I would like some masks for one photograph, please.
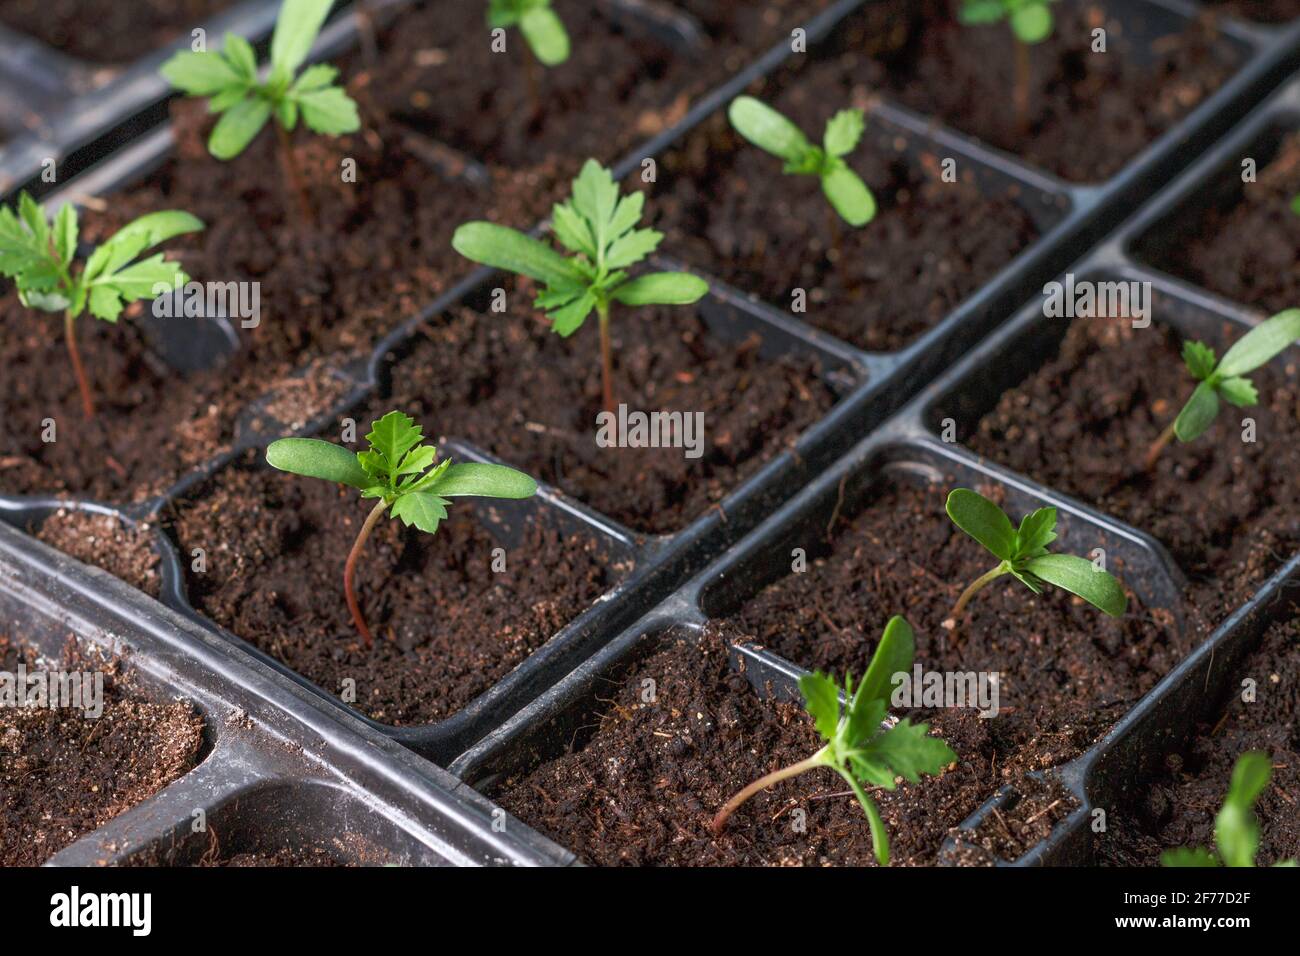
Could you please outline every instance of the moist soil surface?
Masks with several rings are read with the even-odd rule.
[[[1195,384],[1182,361],[1180,336],[1158,324],[1135,330],[1128,320],[1084,319],[1072,323],[1057,354],[1019,386],[1006,392],[965,441],[972,449],[1042,483],[1087,502],[1162,541],[1193,584],[1191,596],[1212,623],[1222,619],[1253,593],[1259,584],[1300,547],[1300,388],[1297,384],[1297,358],[1292,350],[1251,375],[1262,403],[1240,411],[1225,405],[1212,428],[1191,444],[1171,443],[1149,473],[1144,464],[1148,449],[1189,398]],[[1242,417],[1256,420],[1256,442],[1243,442]],[[1235,341],[1241,332],[1225,329],[1225,341]]]
[[[78,560],[105,570],[156,599],[161,589],[160,561],[150,526],[146,524],[129,527],[116,516],[64,509],[60,509],[48,516],[35,531],[36,538]]]
[[[815,751],[815,735],[801,707],[761,702],[725,664],[725,641],[754,641],[811,670],[862,673],[889,616],[902,610],[917,630],[917,662],[926,670],[1001,672],[999,716],[983,720],[971,709],[919,712],[959,754],[959,764],[938,780],[878,795],[899,863],[932,864],[945,836],[1004,783],[1031,795],[1041,789],[1023,775],[1057,766],[1079,755],[1189,650],[1195,640],[1180,635],[1161,611],[1147,611],[1132,600],[1127,617],[1116,622],[1058,590],[1035,598],[1015,582],[996,582],[977,597],[957,639],[940,626],[962,587],[989,568],[985,554],[945,518],[943,488],[893,485],[855,520],[837,525],[832,546],[810,540],[808,553],[822,553],[807,570],[771,585],[730,618],[709,627],[699,649],[685,639],[646,661],[621,688],[598,696],[615,701],[590,743],[506,784],[493,798],[591,863],[684,864],[870,863],[869,831],[852,796],[827,798],[844,790],[830,774],[783,783],[740,810],[722,839],[714,842],[707,827],[711,814],[746,782]],[[1051,801],[1031,802],[964,862],[987,864],[992,852],[1018,854],[1074,806],[1058,791]],[[658,704],[644,705],[639,696],[646,676],[657,680]],[[796,833],[787,815],[795,806],[807,810],[808,833]]]
[[[29,671],[54,667],[77,672],[105,670],[103,714],[90,720],[79,710],[38,707],[0,707],[0,866],[35,866],[124,811],[157,793],[196,765],[202,748],[202,721],[190,704],[182,702],[153,703],[133,693],[115,664],[83,657],[71,647],[60,664],[45,664],[23,643],[0,635],[0,669],[13,673],[21,662]]]
[[[1228,790],[1234,764],[1243,753],[1255,749],[1269,754],[1274,768],[1271,782],[1255,806],[1261,833],[1258,866],[1300,858],[1300,818],[1296,802],[1300,797],[1300,625],[1294,621],[1273,627],[1239,673],[1256,681],[1256,700],[1246,703],[1235,693],[1223,714],[1214,723],[1201,725],[1187,747],[1167,756],[1165,775],[1138,788],[1136,804],[1115,815],[1116,825],[1094,843],[1102,862],[1109,865],[1157,865],[1162,851],[1177,847],[1214,847],[1214,820]]]
[[[650,186],[649,213],[666,236],[664,251],[784,310],[792,307],[794,289],[805,290],[808,310],[795,315],[865,350],[897,351],[937,323],[1037,237],[1036,227],[1010,193],[987,196],[972,183],[972,169],[960,170],[957,183],[942,182],[938,155],[903,156],[892,133],[870,127],[848,162],[870,187],[878,202],[877,216],[863,228],[854,229],[834,215],[816,177],[783,175],[781,161],[743,141],[718,114],[661,160],[658,183]],[[831,115],[850,104],[870,108],[867,91],[836,61],[809,64],[771,104],[804,126],[816,142]]]
[[[341,695],[349,678],[355,681],[356,700],[348,702],[377,721],[392,725],[428,724],[451,715],[484,692],[610,589],[628,569],[609,562],[594,539],[582,534],[561,534],[532,519],[522,526],[520,544],[505,549],[506,572],[493,573],[493,550],[501,545],[475,521],[469,502],[456,503],[435,536],[423,535],[393,519],[381,521],[368,541],[356,575],[357,596],[376,643],[366,649],[347,611],[342,582],[343,564],[371,504],[331,484],[265,470],[236,468],[222,472],[199,498],[180,502],[171,519],[173,533],[184,555],[202,547],[207,555],[207,571],[188,573],[189,597],[197,610],[331,693]]]
[[[505,315],[463,307],[426,325],[411,354],[392,367],[392,395],[374,400],[358,420],[368,422],[395,407],[405,409],[433,431],[469,440],[537,478],[553,484],[597,510],[642,533],[678,531],[787,446],[832,406],[835,397],[813,360],[760,358],[757,336],[732,345],[712,335],[693,307],[613,311],[614,399],[634,411],[703,412],[705,442],[701,457],[687,458],[682,448],[598,447],[596,418],[602,409],[599,334],[595,316],[567,340],[555,334],[531,305],[532,293],[514,289]]]
[[[0,0],[0,22],[16,31],[33,36],[66,55],[97,63],[125,63],[151,52],[182,35],[224,9],[234,5],[234,0],[58,0]]]
[[[705,29],[698,53],[676,52],[632,25],[616,26],[611,3],[557,0],[552,5],[565,24],[571,39],[571,59],[554,68],[540,68],[515,29],[507,32],[505,53],[494,52],[482,5],[461,0],[441,0],[406,15],[382,36],[382,55],[365,92],[380,108],[433,138],[489,164],[521,169],[536,167],[550,157],[563,157],[574,171],[587,156],[609,164],[682,118],[693,100],[738,71],[829,2],[821,0],[682,0],[672,5],[696,17]]]
[[[1280,23],[1300,17],[1300,0],[1201,0],[1217,12],[1245,19],[1268,23]]]
[[[1025,132],[1013,104],[1017,59],[1013,36],[1005,23],[964,27],[955,16],[962,0],[887,0],[870,5],[835,34],[846,75],[979,139],[1071,181],[1094,182],[1108,178],[1221,85],[1239,64],[1236,55],[1221,48],[1212,22],[1192,23],[1184,30],[1157,37],[1149,46],[1138,32],[1090,1],[1068,0],[1052,6],[1057,26],[1049,39],[1030,48],[1029,123]],[[1093,29],[1107,30],[1107,52],[1091,53]]]
[[[1144,256],[1161,268],[1233,300],[1272,314],[1300,304],[1300,217],[1290,206],[1300,191],[1300,132],[1285,137],[1273,159],[1257,172],[1257,182],[1230,189],[1200,214],[1188,215],[1173,234],[1158,235],[1145,241]]]

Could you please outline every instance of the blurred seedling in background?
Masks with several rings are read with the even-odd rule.
[[[1217,852],[1204,848],[1183,847],[1167,850],[1161,855],[1161,864],[1167,867],[1254,867],[1260,842],[1259,823],[1254,811],[1255,804],[1270,782],[1272,771],[1271,758],[1263,752],[1251,751],[1240,756],[1234,766],[1227,794],[1215,820],[1214,838]],[[1300,864],[1294,859],[1275,863],[1278,867],[1295,867]]]
[[[14,281],[22,304],[28,308],[63,313],[66,344],[77,381],[85,417],[95,417],[95,404],[76,341],[75,321],[84,311],[99,319],[116,324],[126,304],[159,295],[159,289],[173,290],[190,281],[177,262],[166,260],[162,252],[141,260],[140,255],[173,237],[202,230],[205,224],[189,213],[178,211],[153,212],[129,223],[95,249],[79,271],[76,267],[79,230],[77,210],[68,202],[60,207],[51,227],[43,208],[25,192],[20,194],[16,211],[7,207],[0,208],[0,273]]]
[[[554,331],[566,338],[577,331],[593,311],[598,315],[601,347],[602,393],[605,410],[615,412],[610,317],[613,302],[629,306],[694,304],[708,292],[708,284],[696,276],[679,272],[656,272],[631,278],[625,270],[649,256],[664,238],[659,231],[635,228],[642,218],[645,194],[637,191],[621,198],[610,171],[589,158],[573,183],[571,198],[552,207],[552,231],[558,242],[573,255],[565,256],[544,243],[510,228],[479,220],[458,227],[451,242],[458,253],[473,261],[528,277],[544,285],[534,304],[549,316]]]
[[[922,774],[938,775],[958,758],[943,740],[929,735],[927,723],[913,724],[906,717],[890,728],[883,727],[896,673],[910,674],[915,652],[915,638],[909,623],[900,616],[891,617],[861,681],[855,686],[851,674],[846,674],[843,689],[849,705],[841,709],[839,684],[831,678],[818,673],[802,675],[798,683],[823,747],[805,760],[768,774],[742,789],[725,804],[712,820],[713,833],[720,835],[732,814],[750,798],[779,781],[821,768],[831,769],[845,780],[862,807],[869,823],[875,855],[880,865],[888,865],[890,857],[889,837],[879,810],[862,786],[866,784],[893,791],[899,776],[915,784]]]
[[[338,69],[330,64],[314,64],[300,71],[332,7],[332,0],[286,0],[280,10],[271,43],[270,70],[265,82],[259,79],[255,52],[248,40],[227,32],[221,52],[178,52],[161,67],[162,76],[187,95],[209,98],[209,111],[220,115],[207,144],[212,155],[221,160],[230,160],[242,153],[269,121],[277,130],[281,160],[288,183],[296,198],[299,214],[306,224],[313,220],[312,206],[299,169],[291,137],[300,120],[316,133],[336,136],[360,129],[357,105],[337,83]]]
[[[490,29],[518,28],[531,54],[525,58],[525,69],[530,107],[530,121],[541,111],[535,61],[549,68],[564,63],[570,56],[570,39],[562,21],[552,8],[551,0],[489,0],[487,20]]]
[[[1023,134],[1029,131],[1029,104],[1032,69],[1029,48],[1048,39],[1054,30],[1054,16],[1049,5],[1057,0],[963,0],[958,19],[965,25],[986,25],[1007,21],[1014,39],[1016,80],[1013,94],[1018,125]]]
[[[536,493],[537,483],[524,473],[499,465],[480,463],[453,464],[449,458],[438,462],[436,447],[423,444],[423,430],[408,416],[394,409],[373,424],[367,438],[369,450],[358,453],[320,439],[290,438],[274,442],[267,448],[266,461],[279,470],[347,485],[360,491],[362,499],[378,499],[361,527],[344,567],[344,591],[352,618],[367,647],[373,646],[373,638],[362,613],[354,589],[354,573],[365,542],[387,510],[405,525],[433,535],[447,515],[448,498],[467,496],[509,499],[527,498]]]
[[[876,216],[877,205],[874,195],[858,175],[847,164],[843,158],[855,149],[865,130],[864,112],[860,109],[847,109],[837,112],[826,125],[821,146],[814,145],[797,126],[779,112],[753,97],[740,96],[731,103],[728,113],[732,127],[752,144],[784,161],[783,173],[794,175],[817,176],[820,180],[823,192],[835,213],[856,229],[867,224]],[[833,249],[838,249],[840,238],[835,216],[829,218]]]
[[[998,505],[974,491],[958,487],[949,494],[945,509],[954,524],[999,559],[999,563],[972,583],[963,591],[943,625],[950,630],[956,629],[969,602],[983,588],[1004,575],[1011,575],[1036,594],[1041,594],[1047,585],[1053,585],[1076,595],[1112,617],[1121,617],[1127,609],[1127,597],[1119,581],[1087,559],[1073,555],[1047,552],[1047,545],[1056,540],[1057,510],[1051,507],[1041,508],[1024,517],[1017,529]]]
[[[1192,442],[1209,428],[1220,411],[1220,399],[1240,408],[1258,404],[1259,396],[1254,384],[1244,375],[1261,367],[1300,338],[1300,307],[1281,312],[1252,329],[1230,347],[1220,360],[1216,360],[1215,350],[1200,342],[1190,340],[1184,343],[1183,360],[1198,385],[1176,418],[1153,443],[1146,456],[1146,469],[1153,469],[1162,453],[1175,437],[1182,442]]]

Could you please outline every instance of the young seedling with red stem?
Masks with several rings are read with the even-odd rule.
[[[0,274],[13,279],[24,307],[63,313],[66,344],[87,420],[95,417],[95,402],[76,342],[75,321],[84,311],[110,324],[117,322],[126,304],[170,292],[190,281],[177,263],[165,259],[162,252],[141,260],[141,254],[173,237],[202,230],[205,224],[187,212],[166,211],[149,214],[132,221],[95,249],[79,271],[75,268],[79,231],[77,211],[71,203],[61,206],[51,227],[43,208],[24,191],[18,199],[17,214],[8,207],[0,208]]]
[[[1208,430],[1220,411],[1220,399],[1238,407],[1248,407],[1259,403],[1258,391],[1245,374],[1260,368],[1292,344],[1300,340],[1300,307],[1277,314],[1249,331],[1218,360],[1213,349],[1200,342],[1190,340],[1184,343],[1183,358],[1189,371],[1198,382],[1197,387],[1174,421],[1169,424],[1149,448],[1145,462],[1148,472],[1154,469],[1162,452],[1176,438],[1182,442],[1191,442]]]
[[[300,117],[308,128],[322,134],[337,136],[361,128],[356,104],[336,82],[338,69],[328,64],[315,64],[300,72],[333,4],[333,0],[284,0],[272,38],[270,71],[265,81],[259,79],[254,47],[244,38],[227,33],[221,52],[187,51],[176,53],[161,68],[162,75],[176,88],[191,96],[209,98],[209,111],[221,115],[209,138],[209,152],[220,160],[230,160],[242,153],[268,122],[275,120],[282,166],[303,224],[314,222],[314,213],[290,138]]]
[[[362,499],[376,499],[355,540],[344,567],[345,596],[352,618],[367,648],[373,646],[373,640],[354,590],[355,571],[366,541],[385,512],[426,533],[434,534],[447,515],[448,498],[467,496],[509,499],[527,498],[536,493],[537,483],[524,473],[499,465],[480,463],[453,464],[449,458],[438,463],[436,448],[423,444],[423,430],[409,416],[393,410],[374,423],[367,437],[370,449],[356,454],[339,445],[316,439],[292,438],[275,441],[267,448],[266,460],[278,470],[341,483],[360,490]]]
[[[761,791],[785,779],[825,767],[842,776],[861,805],[869,823],[875,856],[881,865],[888,865],[890,857],[888,834],[878,808],[863,788],[863,784],[894,790],[898,776],[917,784],[922,774],[938,775],[958,758],[943,740],[928,735],[928,724],[913,724],[906,717],[888,729],[883,724],[888,710],[895,674],[911,675],[916,639],[906,619],[896,616],[889,620],[863,679],[855,686],[851,674],[846,674],[843,689],[849,705],[841,709],[839,684],[831,678],[817,673],[802,675],[798,684],[823,746],[808,758],[765,775],[739,791],[718,811],[711,824],[715,835],[721,834],[729,819],[742,804]]]
[[[470,260],[532,278],[544,286],[534,303],[550,317],[553,331],[566,338],[577,331],[593,311],[599,316],[603,403],[606,411],[615,413],[610,315],[614,302],[629,306],[694,304],[708,292],[707,283],[692,274],[677,272],[657,272],[630,278],[626,269],[642,261],[656,249],[664,236],[655,230],[635,228],[642,218],[645,195],[638,191],[622,198],[609,170],[589,158],[573,183],[571,198],[553,207],[552,229],[556,239],[573,255],[566,257],[549,246],[513,229],[478,220],[458,227],[451,242],[456,251]]]
[[[570,39],[562,21],[552,8],[551,0],[490,0],[487,18],[489,28],[494,30],[517,27],[524,39],[529,52],[526,58],[525,72],[530,106],[529,123],[537,117],[541,109],[536,72],[536,62],[546,67],[554,67],[568,60],[570,53]]]
[[[1014,99],[1018,126],[1022,133],[1029,131],[1030,121],[1029,101],[1032,69],[1030,58],[1030,47],[1044,41],[1050,37],[1054,28],[1054,17],[1049,5],[1057,0],[964,0],[959,15],[960,22],[969,25],[983,25],[1007,21],[1012,32],[1016,59],[1016,80],[1014,90]]]
[[[1121,617],[1127,609],[1127,597],[1119,580],[1086,559],[1069,554],[1049,553],[1046,546],[1056,540],[1057,510],[1051,507],[1041,508],[1024,517],[1018,529],[996,504],[973,490],[959,488],[951,491],[945,508],[953,523],[999,559],[999,563],[965,588],[944,623],[946,629],[955,630],[972,598],[990,583],[1009,573],[1037,595],[1050,584],[1076,595],[1112,617]]]

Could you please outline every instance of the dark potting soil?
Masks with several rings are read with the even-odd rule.
[[[1022,130],[1013,101],[1017,59],[1013,35],[1006,25],[962,26],[955,17],[961,0],[886,0],[871,5],[836,32],[843,68],[856,82],[882,91],[922,113],[935,115],[958,129],[1071,181],[1092,182],[1106,179],[1219,87],[1239,65],[1240,54],[1224,48],[1212,21],[1190,23],[1186,30],[1150,39],[1128,33],[1122,22],[1088,0],[1069,0],[1053,5],[1057,26],[1049,39],[1029,49],[1031,72],[1028,133]],[[1107,52],[1091,53],[1094,28],[1107,30]]]
[[[1268,23],[1280,23],[1300,17],[1300,0],[1201,0],[1218,12],[1240,18]]]
[[[899,144],[870,129],[848,161],[873,190],[879,206],[876,219],[854,230],[833,214],[816,177],[783,175],[781,161],[743,141],[718,114],[662,159],[647,205],[656,226],[667,234],[663,250],[783,309],[791,309],[797,288],[806,294],[806,311],[795,315],[865,350],[898,351],[937,323],[1037,237],[1036,227],[1011,194],[986,196],[970,180],[971,170],[961,171],[958,183],[942,182],[939,156],[926,155],[911,159],[899,153]],[[852,85],[837,63],[815,63],[795,76],[795,84],[772,103],[811,131],[820,131],[834,112],[852,104],[869,107],[867,90]]]
[[[377,108],[399,118],[425,134],[488,163],[520,169],[536,167],[554,157],[575,169],[589,156],[610,164],[638,144],[679,122],[694,99],[740,69],[826,4],[828,0],[688,0],[674,5],[699,16],[706,29],[705,46],[696,57],[677,52],[638,30],[616,26],[608,3],[556,0],[553,5],[572,38],[570,60],[551,69],[538,66],[516,30],[507,31],[507,52],[494,53],[482,5],[461,0],[439,0],[404,16],[380,36],[381,56],[364,91]]]
[[[1212,624],[1228,614],[1300,547],[1300,390],[1296,356],[1290,351],[1251,375],[1261,397],[1261,405],[1239,410],[1225,406],[1212,428],[1194,442],[1170,444],[1150,474],[1144,467],[1147,450],[1188,399],[1195,384],[1182,361],[1180,336],[1158,324],[1135,330],[1129,320],[1083,319],[1072,323],[1057,354],[1016,388],[1008,391],[965,440],[972,449],[1057,490],[1077,497],[1161,540],[1192,581],[1194,599]],[[1248,416],[1256,422],[1256,442],[1244,442],[1242,420]],[[1241,332],[1225,330],[1226,341],[1234,341]]]
[[[1192,221],[1182,224],[1175,235],[1166,234],[1147,244],[1143,255],[1161,268],[1236,301],[1272,313],[1300,305],[1300,217],[1290,206],[1300,191],[1300,132],[1284,138],[1276,156],[1257,173],[1257,181],[1218,194],[1219,198]]]
[[[101,568],[156,599],[161,591],[160,559],[154,544],[151,528],[147,523],[128,528],[117,516],[65,509],[59,509],[48,516],[35,530],[36,537],[45,543],[82,562]]]
[[[782,450],[832,406],[835,394],[819,377],[819,365],[809,360],[759,358],[757,338],[732,346],[711,335],[693,307],[614,311],[612,322],[615,400],[637,411],[703,412],[705,442],[702,457],[688,459],[681,448],[597,447],[597,416],[602,409],[598,327],[594,316],[567,340],[555,334],[531,305],[532,293],[513,289],[504,315],[463,307],[428,324],[411,354],[392,367],[393,395],[375,400],[358,420],[368,422],[394,407],[405,409],[433,431],[471,441],[637,531],[650,533],[678,531]]]
[[[66,55],[97,63],[124,63],[151,52],[196,27],[216,13],[234,4],[233,0],[39,0],[0,0],[0,22],[19,32],[31,35]]]
[[[604,712],[586,723],[596,728],[569,753],[502,782],[492,793],[494,801],[594,865],[874,865],[870,833],[863,811],[839,776],[820,769],[781,783],[755,796],[736,812],[719,838],[712,835],[709,821],[730,796],[765,773],[808,757],[821,746],[811,721],[800,705],[760,699],[743,676],[732,671],[727,664],[727,629],[708,628],[700,635],[668,634],[662,647],[634,667],[626,680],[598,693]],[[922,715],[960,757],[956,766],[937,777],[891,791],[872,790],[890,834],[893,864],[930,864],[948,830],[981,802],[1000,767],[991,765],[993,721],[982,721],[965,711]],[[656,699],[648,704],[643,697],[647,679],[654,681]]]
[[[1101,861],[1109,865],[1157,865],[1161,851],[1177,847],[1214,847],[1214,819],[1226,795],[1235,761],[1246,751],[1259,750],[1271,755],[1273,768],[1272,781],[1255,806],[1261,833],[1258,865],[1300,859],[1300,735],[1300,623],[1294,621],[1273,627],[1239,673],[1255,681],[1255,700],[1244,702],[1239,685],[1219,720],[1201,726],[1184,749],[1167,756],[1165,776],[1135,788],[1133,805],[1111,815],[1113,826],[1093,840]]]
[[[178,504],[170,526],[184,556],[201,547],[206,553],[207,571],[188,571],[189,597],[199,611],[336,696],[344,694],[346,679],[355,680],[355,708],[390,725],[426,724],[452,715],[485,691],[616,584],[629,568],[609,562],[594,539],[584,535],[562,534],[534,520],[523,526],[521,544],[506,549],[506,572],[492,572],[496,540],[476,523],[469,502],[456,503],[435,536],[424,535],[393,520],[381,521],[368,541],[356,575],[357,596],[376,642],[367,650],[355,629],[345,602],[342,580],[344,561],[371,505],[331,484],[267,470],[226,469],[197,497]]]
[[[1050,835],[1055,825],[1079,807],[1079,802],[1068,789],[1055,780],[1024,777],[1016,782],[1016,797],[1010,806],[993,809],[973,831],[964,831],[957,837],[946,861],[963,866],[994,866],[1000,861],[1014,862]]]
[[[124,811],[157,793],[196,765],[202,748],[202,721],[190,704],[174,701],[155,703],[136,695],[116,663],[89,658],[71,647],[58,664],[44,663],[20,641],[0,635],[0,668],[13,673],[21,662],[31,671],[55,666],[73,672],[105,670],[103,714],[90,720],[80,710],[0,707],[0,866],[35,866]]]
[[[199,865],[206,867],[228,867],[239,868],[262,867],[292,867],[333,868],[345,866],[321,848],[307,847],[292,847],[270,852],[244,852],[203,859]]]

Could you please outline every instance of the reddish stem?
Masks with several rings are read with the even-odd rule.
[[[282,165],[289,183],[290,190],[294,193],[300,219],[303,226],[308,227],[314,225],[314,212],[300,174],[291,136],[287,129],[277,121],[274,124],[277,131]]]
[[[1029,107],[1031,74],[1030,52],[1028,45],[1013,36],[1013,40],[1016,50],[1016,82],[1014,92],[1014,100],[1019,132],[1023,135],[1028,133],[1030,125]]]
[[[65,311],[65,336],[68,350],[80,392],[84,414],[87,419],[94,419],[96,412],[87,377],[80,357],[75,335],[75,319],[70,311]]]
[[[606,410],[612,414],[616,411],[614,401],[612,378],[613,362],[609,323],[609,305],[600,305],[598,310],[601,345],[602,367],[602,380],[603,402]]]
[[[362,614],[354,589],[354,576],[356,564],[366,541],[378,521],[384,514],[387,504],[381,499],[376,504],[364,522],[350,552],[345,565],[344,581],[346,600],[355,624],[363,639],[367,648],[373,648],[374,641]]]
[[[1161,434],[1149,448],[1145,461],[1146,471],[1153,471],[1159,458],[1165,449],[1173,440],[1176,436],[1176,418]]]

